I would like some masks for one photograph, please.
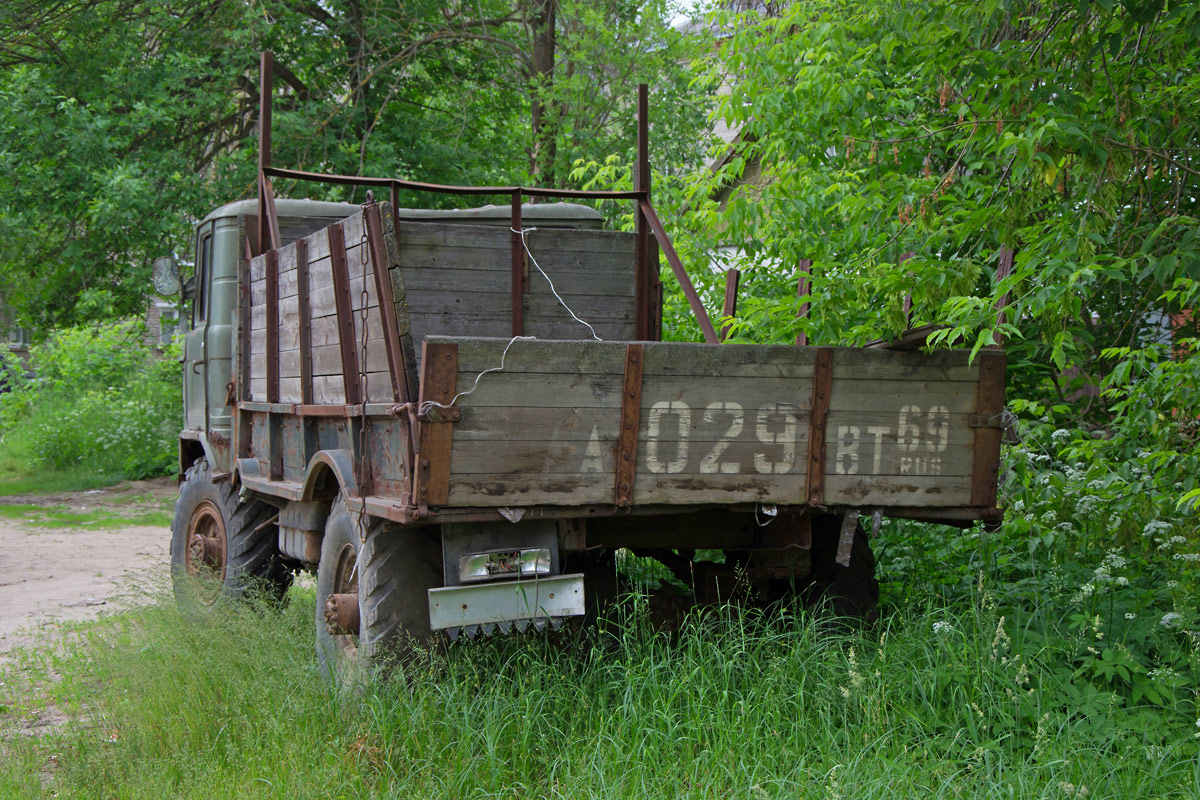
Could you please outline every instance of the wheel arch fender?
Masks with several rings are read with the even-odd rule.
[[[178,461],[179,471],[176,482],[181,482],[188,468],[200,458],[204,458],[208,463],[210,470],[215,472],[217,468],[215,455],[210,444],[202,431],[186,430],[180,432],[178,439]]]
[[[311,459],[307,468],[300,498],[301,502],[320,499],[333,500],[339,492],[347,496],[358,496],[359,492],[355,474],[354,461],[350,451],[343,449],[319,450]]]

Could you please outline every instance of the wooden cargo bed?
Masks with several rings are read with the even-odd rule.
[[[525,275],[514,275],[511,234],[507,228],[397,221],[383,202],[313,235],[250,260],[239,304],[239,460],[243,481],[256,490],[300,500],[314,492],[314,458],[343,466],[337,478],[351,495],[369,496],[373,511],[407,521],[533,507],[622,513],[648,507],[791,505],[876,508],[906,516],[966,519],[994,517],[1005,365],[1001,351],[983,351],[973,364],[962,350],[927,353],[869,349],[634,342],[634,236],[615,232],[551,229],[526,233],[529,249],[567,303],[594,326],[599,342],[554,299],[548,280],[527,262]],[[514,295],[521,303],[523,338],[512,338]]]

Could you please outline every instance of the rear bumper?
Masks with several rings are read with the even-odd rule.
[[[528,620],[544,620],[585,614],[583,574],[571,574],[531,580],[510,581],[430,589],[428,593],[431,629],[436,630],[465,626]]]

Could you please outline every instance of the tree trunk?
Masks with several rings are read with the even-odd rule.
[[[535,183],[551,186],[555,183],[554,171],[558,120],[548,114],[549,108],[543,99],[545,91],[553,86],[556,49],[556,17],[558,0],[530,0],[528,22],[532,34],[531,119],[532,142],[530,151],[530,171]]]

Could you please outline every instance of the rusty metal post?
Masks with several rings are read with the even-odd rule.
[[[650,232],[647,220],[639,205],[636,213],[635,244],[635,340],[649,340],[652,326],[651,317],[650,244]],[[648,117],[648,85],[643,83],[638,85],[637,110],[637,156],[633,172],[634,189],[644,193],[644,200],[651,201],[651,183],[648,147],[649,126]]]
[[[1000,248],[999,260],[996,272],[996,281],[998,285],[1011,274],[1014,261],[1014,252],[1011,247],[1004,245]],[[997,327],[1004,324],[1006,320],[1006,309],[1010,299],[1007,292],[997,300],[996,309],[996,323]],[[1003,347],[1005,339],[1003,332],[997,331],[995,335],[996,347]]]
[[[811,294],[811,277],[812,261],[808,259],[799,259],[798,265],[797,298],[803,298]],[[811,309],[811,302],[803,299],[798,306],[797,319],[807,319]],[[808,333],[802,330],[796,335],[796,346],[808,346]]]
[[[523,311],[525,288],[525,265],[522,214],[522,191],[518,189],[512,192],[511,231],[511,294],[512,336],[524,335]]]
[[[726,270],[726,278],[723,308],[723,318],[731,319],[736,315],[737,295],[740,280],[740,271],[734,268]],[[720,338],[722,342],[727,339],[732,325],[728,323],[722,327]]]
[[[709,316],[701,300],[652,205],[649,201],[642,200],[639,205],[647,221],[681,287],[704,336],[706,343],[713,344],[719,343],[719,338],[712,324]]]
[[[905,330],[911,329],[912,294],[911,288],[906,292],[903,304],[903,313],[905,321]],[[906,252],[899,255],[898,265],[901,265],[910,259],[914,257],[915,253],[911,252]],[[909,273],[910,278],[912,273]]]
[[[267,242],[271,241],[267,204],[267,189],[262,169],[271,165],[271,124],[274,62],[272,51],[263,51],[261,55],[260,69],[258,143],[258,164],[259,168],[258,187],[258,212],[259,232],[258,239],[259,253],[267,248]]]

